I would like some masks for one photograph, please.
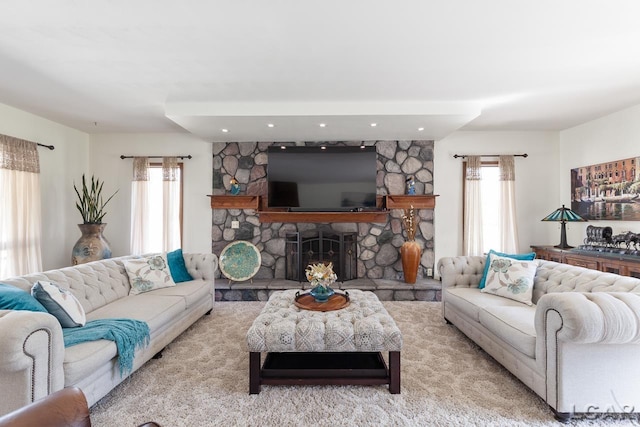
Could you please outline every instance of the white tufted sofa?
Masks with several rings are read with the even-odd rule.
[[[558,419],[565,422],[575,413],[617,413],[640,412],[640,279],[632,278],[539,259],[534,284],[533,307],[504,298],[480,292],[477,287],[482,274],[486,257],[470,256],[442,258],[437,265],[442,281],[442,305],[444,318],[464,333],[548,403]]]
[[[186,267],[194,280],[169,287],[129,297],[130,283],[122,261],[133,257],[114,258],[0,281],[29,291],[37,280],[51,281],[72,292],[82,305],[89,320],[104,318],[131,318],[148,322],[151,338],[149,346],[136,352],[133,369],[135,371],[160,351],[197,320],[213,309],[214,295],[214,275],[219,261],[214,254],[184,254]],[[121,377],[118,367],[116,346],[113,341],[99,340],[65,348],[61,326],[54,317],[46,313],[0,310],[0,411],[2,415],[65,387],[76,386],[82,389],[91,406],[127,377]]]

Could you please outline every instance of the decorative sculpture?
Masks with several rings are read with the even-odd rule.
[[[413,176],[409,176],[406,180],[406,188],[407,186],[406,193],[408,195],[415,195],[415,180]]]
[[[236,177],[232,177],[230,181],[230,193],[233,195],[238,195],[240,192],[240,186],[239,182],[234,178]]]

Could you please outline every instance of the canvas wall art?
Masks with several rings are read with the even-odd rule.
[[[635,157],[571,169],[571,209],[585,219],[590,220],[611,220],[640,221],[640,157]]]

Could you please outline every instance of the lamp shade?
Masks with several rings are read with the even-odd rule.
[[[584,219],[570,209],[562,205],[562,207],[557,209],[550,214],[541,220],[544,221],[548,221],[561,222],[561,241],[559,245],[555,245],[556,248],[565,249],[570,249],[574,247],[569,245],[568,246],[566,239],[566,222],[584,222],[588,221]]]
[[[559,221],[572,222],[583,222],[587,221],[570,209],[562,205],[562,207],[557,209],[546,217],[541,220],[544,221],[556,221],[561,222]]]

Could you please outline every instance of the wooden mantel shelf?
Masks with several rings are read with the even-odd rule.
[[[389,211],[337,212],[290,212],[268,211],[259,211],[259,219],[261,223],[282,222],[307,223],[326,223],[349,222],[386,223],[388,218]]]
[[[212,209],[253,209],[257,211],[260,222],[264,223],[281,222],[310,223],[362,222],[375,223],[383,223],[387,222],[390,209],[407,209],[412,206],[416,209],[434,209],[436,195],[392,195],[378,196],[378,206],[382,210],[353,212],[292,212],[275,210],[261,209],[261,196],[233,195],[209,195]]]
[[[407,209],[412,206],[416,209],[435,209],[435,199],[439,195],[386,195],[386,209]]]
[[[260,196],[232,195],[208,195],[211,199],[211,209],[258,209],[260,201]]]

